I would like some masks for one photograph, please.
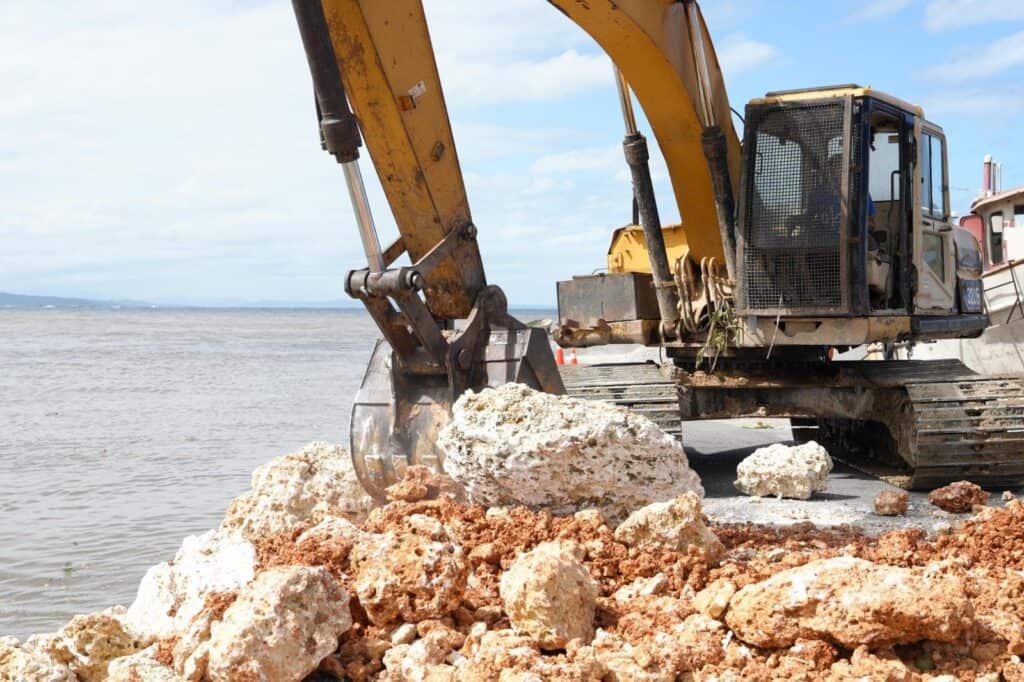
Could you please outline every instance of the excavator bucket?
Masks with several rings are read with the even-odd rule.
[[[379,339],[372,353],[369,366],[353,405],[350,431],[351,454],[359,481],[374,498],[385,500],[385,488],[402,479],[405,468],[411,465],[424,465],[439,471],[443,470],[444,454],[437,444],[438,433],[450,421],[457,390],[448,374],[416,374],[401,370],[392,349],[386,341]],[[469,374],[472,378],[468,389],[477,390],[510,382],[518,382],[549,393],[560,394],[565,392],[545,329],[536,328],[492,329]]]

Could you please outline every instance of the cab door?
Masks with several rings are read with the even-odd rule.
[[[948,193],[947,159],[945,137],[940,128],[922,121],[918,134],[918,167],[915,171],[915,199],[916,213],[913,249],[917,283],[914,304],[916,314],[948,315],[955,310],[956,269]]]

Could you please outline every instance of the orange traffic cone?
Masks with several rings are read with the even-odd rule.
[[[571,348],[570,363],[572,365],[578,365],[578,360],[577,353],[575,348],[573,348],[572,350]]]
[[[557,366],[563,366],[565,363],[565,359],[564,350],[560,347],[555,350],[555,358]]]

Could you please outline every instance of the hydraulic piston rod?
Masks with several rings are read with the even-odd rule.
[[[621,103],[626,131],[623,146],[626,159],[632,175],[634,198],[645,238],[662,323],[661,333],[664,338],[674,338],[678,335],[677,328],[679,320],[679,295],[672,277],[649,167],[649,152],[645,137],[638,131],[633,111],[629,87],[620,71],[615,68],[615,76]]]
[[[358,163],[361,140],[357,121],[349,106],[320,0],[293,0],[293,6],[313,80],[322,147],[335,157],[342,168],[370,272],[383,272],[384,259]]]

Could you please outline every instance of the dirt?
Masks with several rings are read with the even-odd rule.
[[[682,552],[653,548],[635,549],[616,541],[612,530],[596,513],[557,518],[546,512],[465,505],[443,496],[438,499],[400,500],[373,511],[360,528],[370,533],[398,532],[411,514],[435,517],[464,552],[470,565],[470,576],[459,606],[441,622],[466,636],[464,645],[448,655],[448,662],[472,659],[482,631],[503,631],[510,626],[497,591],[500,577],[518,555],[544,542],[570,539],[585,549],[582,561],[599,586],[596,626],[604,631],[590,647],[571,642],[565,651],[538,655],[542,661],[570,664],[582,655],[602,657],[613,644],[619,657],[627,642],[634,657],[649,649],[653,658],[643,658],[644,664],[674,675],[690,672],[740,679],[893,679],[922,680],[944,673],[966,680],[1012,678],[1024,674],[1019,657],[1024,654],[1024,506],[1014,499],[1003,508],[986,508],[947,534],[929,538],[921,529],[902,529],[871,538],[852,527],[815,528],[810,522],[782,528],[743,524],[708,524],[727,551],[718,563],[695,547]],[[814,560],[841,556],[855,557],[891,566],[922,567],[964,579],[975,614],[969,635],[955,645],[926,641],[894,647],[849,649],[821,639],[801,640],[786,649],[761,649],[741,643],[723,622],[699,614],[693,605],[695,594],[716,580],[726,579],[738,589]],[[359,680],[386,675],[381,658],[391,646],[391,628],[372,627],[353,599],[354,628],[344,636],[337,652],[322,664],[318,675]],[[294,563],[327,566],[339,578],[348,574],[351,543],[296,544],[297,532],[259,546],[260,566]],[[636,580],[664,575],[664,585],[658,592],[619,602],[611,595]],[[673,642],[666,650],[666,636]]]

